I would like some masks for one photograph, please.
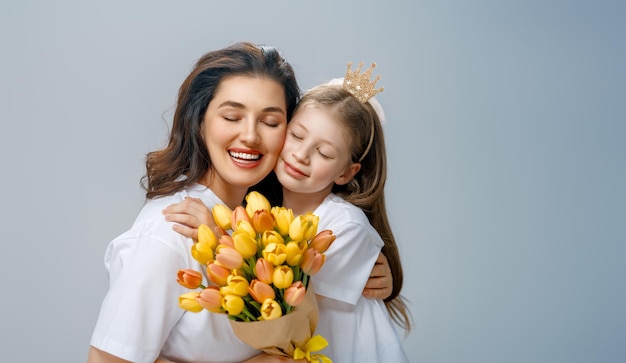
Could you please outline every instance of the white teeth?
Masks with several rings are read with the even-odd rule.
[[[259,154],[252,154],[237,152],[229,152],[232,157],[240,159],[249,160],[257,160],[261,157],[260,156]]]

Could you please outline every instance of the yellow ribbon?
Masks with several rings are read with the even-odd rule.
[[[320,335],[316,335],[307,341],[303,350],[299,348],[296,348],[293,358],[296,359],[301,359],[305,358],[309,363],[314,361],[320,363],[332,363],[332,360],[328,357],[322,354],[310,354],[313,352],[321,350],[325,348],[329,343]]]

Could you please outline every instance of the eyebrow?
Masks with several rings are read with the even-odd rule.
[[[218,110],[219,108],[228,107],[232,107],[240,109],[246,109],[246,107],[244,104],[237,102],[228,100],[218,105]],[[283,115],[285,115],[285,111],[280,107],[274,106],[270,106],[262,109],[263,112],[277,112]]]

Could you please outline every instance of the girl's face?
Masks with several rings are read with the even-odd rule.
[[[275,170],[277,177],[284,188],[295,193],[318,194],[324,195],[330,193],[334,184],[342,185],[349,182],[360,168],[360,164],[352,162],[350,152],[351,138],[345,130],[340,121],[333,119],[332,112],[313,105],[299,109],[292,119],[288,126],[286,140]]]
[[[204,182],[222,199],[226,201],[229,197],[240,198],[232,192],[239,193],[262,180],[274,167],[285,139],[287,123],[285,95],[282,85],[271,79],[246,76],[232,76],[223,79],[217,89],[213,98],[209,104],[202,125],[202,130],[212,165]]]

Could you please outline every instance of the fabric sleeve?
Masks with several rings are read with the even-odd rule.
[[[318,273],[311,278],[316,294],[355,305],[361,295],[382,246],[382,242],[377,234],[373,234],[371,229],[357,223],[347,222],[338,227],[331,228],[337,238],[326,252],[327,260]]]
[[[176,272],[186,264],[179,254],[170,246],[153,237],[141,237],[116,240],[109,246],[108,257],[110,288],[103,302],[98,320],[92,336],[91,345],[121,358],[135,362],[155,362],[170,331],[180,318],[184,312],[178,305],[178,296],[188,291],[176,282]]]

